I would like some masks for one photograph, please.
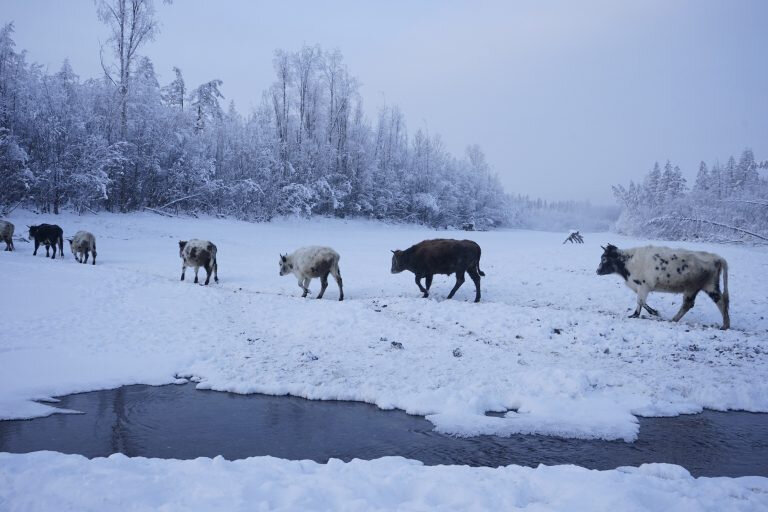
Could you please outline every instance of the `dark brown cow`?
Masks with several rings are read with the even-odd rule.
[[[36,254],[40,245],[44,244],[46,248],[46,257],[49,257],[49,248],[53,246],[53,253],[51,258],[55,259],[58,244],[59,253],[62,259],[64,255],[63,250],[63,231],[61,227],[57,225],[44,224],[34,226],[28,226],[30,238],[34,239],[34,250],[33,255],[37,255]]]
[[[447,298],[451,299],[465,280],[465,272],[469,274],[475,285],[476,291],[475,302],[479,302],[481,296],[480,287],[480,276],[486,276],[479,268],[479,262],[481,255],[481,247],[472,240],[435,239],[423,241],[403,251],[399,250],[393,251],[391,273],[398,273],[408,270],[415,274],[415,282],[426,299],[429,295],[429,290],[434,274],[456,274],[456,283]],[[425,278],[426,287],[422,286],[420,282],[421,278]]]

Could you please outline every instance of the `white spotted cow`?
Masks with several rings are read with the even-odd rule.
[[[338,264],[340,257],[336,251],[329,247],[310,246],[300,248],[290,254],[280,255],[279,263],[281,276],[292,274],[298,278],[298,285],[303,291],[302,297],[306,297],[309,292],[309,285],[312,278],[321,277],[321,289],[316,299],[321,299],[328,285],[328,275],[332,274],[336,281],[339,288],[339,302],[344,299],[342,280]]]
[[[206,279],[204,284],[207,286],[213,273],[215,282],[218,282],[217,269],[217,249],[216,245],[206,240],[192,239],[188,241],[179,241],[179,256],[183,259],[182,268],[181,281],[185,280],[185,272],[187,267],[194,267],[195,271],[195,276],[194,283],[198,283],[198,272],[200,267],[204,267],[207,273]]]
[[[728,284],[728,267],[725,259],[713,253],[649,246],[622,250],[609,244],[604,250],[597,272],[598,275],[618,274],[622,276],[626,285],[637,293],[637,306],[631,317],[638,318],[643,308],[653,315],[658,316],[658,312],[646,304],[647,295],[653,291],[683,294],[683,304],[672,320],[677,322],[694,306],[695,298],[699,291],[704,290],[716,304],[722,316],[724,330],[730,328]],[[723,291],[719,290],[721,273],[723,277]]]

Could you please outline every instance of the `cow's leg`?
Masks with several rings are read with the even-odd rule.
[[[210,278],[212,274],[213,269],[213,265],[212,261],[210,261],[205,265],[206,275],[206,279],[204,284],[207,285],[209,284]]]
[[[50,257],[49,251],[50,247],[50,245],[46,243],[45,245],[46,249],[46,257]],[[54,255],[55,257],[55,252]]]
[[[337,265],[331,269],[331,273],[336,281],[339,288],[339,301],[342,301],[344,297],[343,291],[343,287],[342,278],[340,274],[340,271]]]
[[[638,318],[642,310],[646,303],[646,299],[649,292],[650,291],[644,288],[637,289],[637,305],[635,310],[629,318]]]
[[[676,322],[680,320],[695,304],[695,298],[699,290],[691,292],[684,292],[683,302],[679,310],[672,320]]]
[[[425,288],[427,292],[428,293],[431,287],[431,286],[433,279],[433,274],[427,274],[425,278]]]
[[[183,260],[182,266],[181,281],[184,281],[185,279],[186,264]]]
[[[89,251],[87,249],[84,253],[84,257],[82,259],[82,263],[85,264],[87,263],[89,255]]]
[[[323,296],[328,285],[328,276],[329,272],[326,272],[325,274],[320,277],[321,281],[321,289],[317,297],[317,299],[322,299]]]
[[[477,271],[476,267],[470,267],[467,272],[469,273],[470,277],[474,283],[476,288],[476,294],[475,301],[476,303],[480,301],[481,294],[480,287],[480,276]]]
[[[420,280],[422,279],[422,275],[416,273],[415,278],[415,282],[417,285],[419,289],[423,294],[423,298],[427,298],[429,294],[427,289],[424,288],[421,284]]]
[[[217,284],[218,282],[218,277],[217,272],[218,270],[217,261],[215,257],[213,261],[213,265],[214,279]],[[95,262],[95,257],[94,260]]]
[[[96,261],[96,258],[97,254],[94,246],[94,248],[92,251],[92,258],[91,256],[92,261],[92,265],[95,265]]]
[[[303,290],[302,298],[304,298],[308,295],[309,291],[310,278],[308,277],[303,277],[305,278],[300,278],[298,283],[299,287]]]
[[[195,268],[195,276],[194,283],[197,284],[199,283],[198,278],[199,269],[199,265],[195,265],[194,270]]]
[[[36,254],[40,245],[39,241],[37,240],[35,240],[35,250],[34,248],[33,256],[36,256]]]
[[[643,306],[646,311],[650,314],[654,316],[659,316],[659,315],[658,311],[646,304],[643,305]]]
[[[59,240],[59,253],[60,257],[64,258],[63,241],[63,237],[60,237]],[[55,243],[54,245],[54,254],[55,252]]]
[[[449,294],[447,298],[451,299],[464,282],[465,280],[465,271],[456,271],[456,282],[454,286]]]
[[[704,288],[707,294],[717,306],[722,316],[723,322],[722,329],[726,330],[730,327],[729,308],[729,299],[726,294],[720,293],[719,282],[711,284]]]

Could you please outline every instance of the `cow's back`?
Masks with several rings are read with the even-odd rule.
[[[413,246],[413,251],[409,259],[417,272],[431,274],[450,274],[460,271],[465,271],[480,260],[480,248],[478,244],[469,240],[435,239],[421,242]]]
[[[659,246],[648,246],[634,249],[631,260],[627,264],[627,268],[630,272],[629,284],[637,275],[641,280],[645,279],[652,290],[665,292],[680,293],[693,289],[701,288],[705,283],[712,279],[722,258],[716,254],[705,252]]]
[[[7,221],[0,220],[0,239],[4,239],[12,237],[14,233],[15,225]]]

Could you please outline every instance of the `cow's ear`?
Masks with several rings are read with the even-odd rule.
[[[282,255],[281,253],[280,257],[283,262],[285,262],[287,260],[286,255]]]
[[[179,241],[178,243],[180,248],[183,248],[187,243],[187,241]]]

